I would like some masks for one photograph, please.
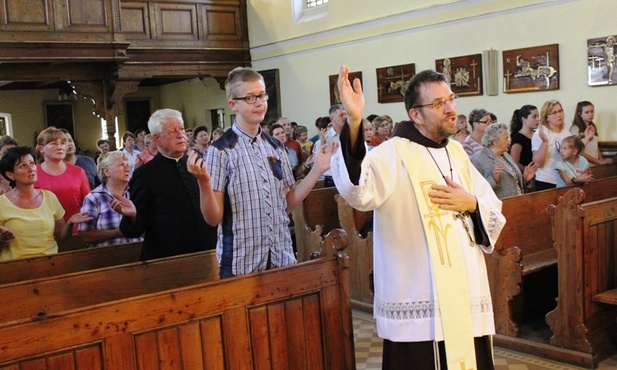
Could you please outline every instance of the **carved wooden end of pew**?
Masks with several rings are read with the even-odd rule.
[[[556,308],[547,314],[546,321],[554,334],[549,342],[553,345],[589,354],[594,366],[600,361],[617,353],[617,307],[610,304],[611,291],[617,288],[617,253],[614,248],[617,237],[617,197],[589,201],[585,191],[574,187],[559,198],[557,204],[550,207],[554,239],[558,257],[558,295]]]
[[[492,254],[484,255],[487,262],[487,273],[489,277],[493,307],[496,330],[498,334],[514,337],[518,336],[519,328],[514,320],[515,314],[513,304],[513,299],[521,293],[522,271],[521,263],[522,255],[521,250],[517,247],[512,247],[502,251],[495,250]]]

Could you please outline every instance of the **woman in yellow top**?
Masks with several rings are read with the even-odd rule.
[[[0,160],[0,174],[9,181],[12,189],[0,196],[0,260],[8,260],[57,253],[58,249],[56,240],[61,240],[69,236],[72,225],[92,219],[85,213],[79,213],[72,215],[66,222],[63,217],[65,212],[55,195],[50,191],[33,188],[37,178],[37,169],[31,149],[27,147],[19,146],[8,150]]]

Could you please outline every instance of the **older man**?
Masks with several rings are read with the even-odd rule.
[[[119,230],[127,237],[136,237],[145,233],[142,260],[159,258],[216,248],[216,228],[207,225],[200,210],[199,191],[197,180],[187,170],[186,162],[188,158],[186,154],[188,142],[181,113],[171,109],[162,109],[153,113],[149,120],[148,125],[153,140],[158,143],[158,153],[152,160],[135,170],[130,185],[132,203],[124,198],[112,203],[115,209],[124,214]]]

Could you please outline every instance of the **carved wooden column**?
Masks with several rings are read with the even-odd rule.
[[[75,90],[79,95],[86,96],[93,99],[93,113],[98,116],[106,120],[108,137],[111,150],[115,150],[116,135],[115,122],[116,117],[123,113],[123,108],[122,104],[117,104],[126,95],[137,91],[140,81],[131,81],[99,80],[101,81],[81,82],[77,82],[73,84]]]

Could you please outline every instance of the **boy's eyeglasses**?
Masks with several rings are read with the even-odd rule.
[[[258,98],[261,102],[266,102],[269,98],[270,97],[266,94],[259,94],[261,95],[254,96],[250,96],[238,97],[232,99],[235,100],[243,100],[248,104],[255,104]]]

